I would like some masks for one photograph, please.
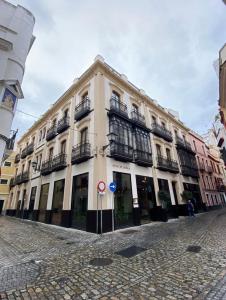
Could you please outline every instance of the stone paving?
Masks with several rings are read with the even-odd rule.
[[[153,223],[134,228],[117,231],[100,236],[72,229],[68,229],[6,217],[0,217],[0,299],[99,299],[103,300],[132,299],[226,299],[226,208],[201,214],[193,218],[182,218],[165,223]],[[133,246],[141,247],[143,251],[131,257],[123,257],[119,252]],[[91,264],[91,260],[95,258],[110,258],[112,263],[105,266],[96,266]],[[196,246],[197,253],[189,251],[189,246]]]

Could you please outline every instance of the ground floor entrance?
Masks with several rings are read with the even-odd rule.
[[[140,220],[141,224],[148,223],[150,222],[151,218],[151,212],[156,206],[156,200],[154,186],[153,182],[153,178],[149,177],[136,175],[137,192],[140,216]]]

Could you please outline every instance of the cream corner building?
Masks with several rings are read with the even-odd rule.
[[[187,190],[194,192],[198,210],[203,205],[199,189],[198,180],[199,175],[194,152],[188,141],[189,129],[179,119],[175,113],[162,107],[142,90],[130,83],[125,75],[119,73],[108,65],[101,56],[97,56],[93,64],[69,88],[55,103],[22,137],[18,142],[18,152],[15,159],[16,172],[7,207],[7,215],[18,216],[42,222],[77,228],[94,232],[100,232],[101,225],[104,232],[112,229],[112,219],[115,228],[131,225],[136,225],[153,220],[165,220],[170,217],[186,214],[186,205],[181,197],[182,191]],[[170,201],[167,205],[167,210],[159,196],[159,190],[170,196]],[[101,195],[97,193],[97,185],[99,181],[104,181],[106,185],[105,193]],[[113,180],[116,184],[116,191],[114,195],[107,187]]]

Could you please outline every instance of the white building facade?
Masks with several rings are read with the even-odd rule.
[[[25,61],[34,41],[33,30],[35,22],[34,16],[26,9],[20,5],[16,6],[4,0],[0,0],[0,118],[1,122],[0,133],[0,163],[1,163],[10,134],[11,127],[17,104],[18,99],[23,98],[23,94],[21,86],[25,69]]]

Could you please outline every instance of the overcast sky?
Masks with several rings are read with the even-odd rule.
[[[96,55],[100,54],[104,57],[106,62],[118,71],[127,75],[128,79],[140,88],[144,89],[150,97],[157,100],[161,105],[178,111],[182,121],[191,128],[201,134],[206,132],[217,112],[218,88],[218,79],[213,67],[213,63],[218,57],[219,50],[226,41],[226,7],[221,0],[139,0],[73,0],[10,0],[15,4],[19,4],[27,8],[34,14],[36,21],[34,32],[36,39],[26,62],[26,69],[22,87],[26,98],[19,101],[18,109],[36,116],[43,114],[59,97],[70,85],[75,77],[79,77],[93,62]],[[13,129],[19,128],[19,137],[32,125],[35,119],[17,112],[13,124]]]

